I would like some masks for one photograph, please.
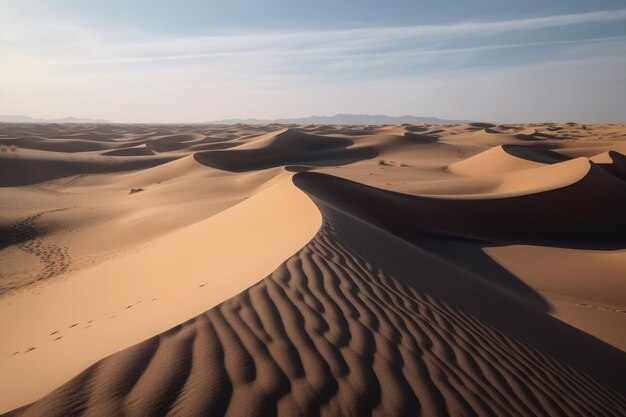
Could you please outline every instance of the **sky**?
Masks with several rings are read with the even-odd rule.
[[[626,123],[626,2],[622,0],[384,0],[240,0],[133,0],[0,0],[0,114],[19,114],[41,118],[74,117],[102,118],[118,122],[202,122],[227,118],[284,118],[344,113],[430,116],[507,123],[575,121],[585,123]]]

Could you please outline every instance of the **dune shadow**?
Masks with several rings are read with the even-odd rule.
[[[430,235],[416,235],[405,239],[415,245],[440,258],[474,275],[483,281],[515,296],[530,304],[535,308],[545,312],[550,312],[550,306],[542,296],[485,253],[484,247],[508,246],[504,244],[500,244],[445,238]]]
[[[480,129],[488,129],[496,127],[496,125],[491,123],[479,122],[471,122],[473,123],[469,123],[469,125],[471,128]]]
[[[154,167],[174,160],[177,157],[148,156],[140,159],[122,159],[118,161],[101,160],[95,162],[91,160],[64,159],[0,158],[0,187],[11,187],[26,186],[52,180],[75,176],[94,175],[129,171]]]
[[[285,165],[284,169],[289,172],[297,172],[295,173],[302,172],[307,172],[311,170],[317,168],[313,166],[301,165]]]
[[[553,164],[570,160],[572,159],[571,157],[555,152],[542,146],[528,146],[504,144],[501,148],[507,153],[518,158],[546,164]]]
[[[535,129],[533,133],[528,134],[524,133],[519,133],[512,136],[518,140],[527,141],[532,141],[530,142],[536,141],[555,140],[559,140],[572,139],[568,136],[561,136],[547,133],[543,132],[539,132]]]
[[[594,164],[586,176],[574,184],[548,191],[505,198],[483,199],[443,199],[404,194],[381,189],[322,173],[298,173],[293,180],[298,186],[332,201],[338,206],[399,235],[408,236],[419,234],[440,236],[494,243],[542,244],[548,246],[588,249],[602,249],[626,247],[626,223],[621,220],[626,209],[626,184]]]
[[[416,143],[429,144],[439,142],[440,136],[431,132],[422,134],[411,132],[405,132],[404,137]]]
[[[613,162],[609,163],[597,163],[597,167],[598,166],[605,170],[609,173],[625,182],[626,180],[626,156],[614,151],[609,151],[609,156]]]
[[[507,291],[513,291],[542,310],[549,311],[548,303],[539,294],[493,260],[482,249],[487,247],[521,244],[592,250],[626,248],[626,228],[620,213],[626,212],[626,186],[606,176],[601,168],[592,168],[593,174],[576,184],[547,192],[490,200],[461,200],[429,198],[387,191],[326,174],[305,172],[294,175],[294,183],[310,195],[321,200],[337,209],[383,229]]]

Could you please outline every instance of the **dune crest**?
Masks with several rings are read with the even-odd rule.
[[[529,147],[509,145],[496,146],[462,161],[451,164],[448,168],[452,173],[463,176],[475,177],[480,176],[490,176],[528,169],[541,167],[548,164],[565,161],[569,158],[552,151]]]

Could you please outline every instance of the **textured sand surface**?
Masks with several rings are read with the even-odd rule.
[[[222,416],[491,416],[623,416],[626,412],[626,221],[626,127],[615,125],[494,125],[478,123],[452,126],[288,126],[0,125],[0,407],[11,416]]]

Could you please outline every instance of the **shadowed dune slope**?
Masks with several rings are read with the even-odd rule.
[[[407,131],[404,136],[415,143],[429,144],[438,142],[439,138],[435,133],[425,133],[421,134],[413,132]]]
[[[144,144],[136,146],[125,148],[117,149],[101,153],[102,155],[111,156],[141,156],[154,155],[154,152]]]
[[[408,237],[417,234],[445,235],[475,240],[504,241],[555,241],[571,245],[610,241],[623,242],[626,231],[623,215],[626,211],[626,183],[591,162],[589,172],[580,180],[571,185],[544,192],[508,198],[484,199],[465,199],[461,200],[430,198],[402,194],[370,187],[347,180],[320,173],[302,173],[295,178],[298,185],[308,185],[321,195],[330,198],[336,195],[344,196],[335,203],[341,210],[359,215],[370,222]]]
[[[502,145],[502,149],[509,154],[521,158],[545,164],[552,164],[569,160],[571,158],[567,156],[542,147],[532,146],[506,145]]]
[[[393,194],[378,195],[378,191],[327,175],[304,173],[295,175],[295,183],[310,195],[323,213],[323,226],[313,240],[260,283],[199,316],[151,339],[100,361],[46,397],[6,416],[353,416],[622,416],[626,411],[625,385],[622,377],[626,367],[624,353],[525,305],[390,233],[401,223],[409,223],[415,206]],[[370,202],[372,197],[386,198],[399,215],[395,223],[385,224],[378,219],[375,204],[361,205],[362,209],[351,213],[345,201]]]
[[[109,149],[115,145],[109,142],[95,141],[79,139],[52,139],[48,137],[25,136],[12,139],[0,139],[0,144],[11,146],[15,146],[26,149],[68,153],[73,153],[89,151],[96,151]]]
[[[200,162],[212,167],[229,171],[239,172],[285,165],[300,164],[304,163],[323,166],[339,164],[372,158],[376,156],[375,150],[368,148],[348,149],[354,143],[348,139],[315,135],[288,128],[266,134],[236,147],[225,150],[213,150],[197,153],[193,156]]]
[[[4,152],[0,154],[0,187],[14,187],[35,184],[56,179],[80,175],[97,174],[145,169],[159,165],[173,160],[175,157],[159,156],[139,159],[137,158],[119,157],[115,159],[99,155],[83,155],[74,157],[73,154],[66,154],[51,152],[26,150],[21,149],[17,152]]]
[[[617,152],[609,151],[604,154],[598,155],[598,165],[605,169],[612,174],[626,182],[626,156]]]

